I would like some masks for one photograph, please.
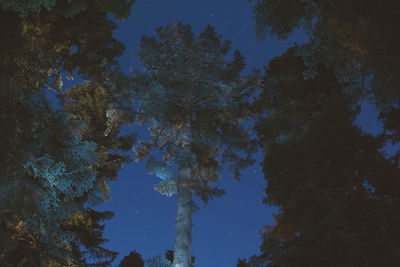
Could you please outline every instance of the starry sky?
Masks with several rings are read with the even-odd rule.
[[[222,34],[224,40],[231,40],[233,49],[239,49],[245,59],[246,65],[245,74],[250,72],[253,68],[262,68],[274,57],[279,55],[295,43],[303,43],[306,39],[302,31],[297,31],[288,40],[278,40],[270,35],[263,41],[256,41],[252,13],[252,4],[245,0],[139,0],[133,5],[131,16],[126,21],[118,21],[119,29],[115,31],[115,37],[126,45],[126,52],[119,60],[124,72],[128,73],[131,67],[141,68],[139,62],[132,55],[137,48],[141,35],[155,35],[155,28],[179,22],[191,24],[195,33],[199,33],[207,24],[214,26],[217,33]],[[196,257],[195,267],[234,267],[238,259],[256,254],[261,243],[260,232],[264,224],[273,224],[272,215],[278,209],[262,205],[263,191],[266,185],[260,165],[262,153],[256,156],[258,161],[255,165],[244,170],[241,181],[234,181],[231,175],[225,171],[221,172],[222,179],[216,184],[227,191],[224,197],[212,200],[205,208],[200,203],[201,209],[193,214],[192,254]],[[152,188],[159,182],[159,178],[147,175],[143,163],[132,162],[120,171],[118,181],[110,183],[112,200],[100,206],[99,209],[112,210],[115,214],[114,218],[106,222],[105,237],[109,239],[107,247],[120,253],[114,264],[116,264],[131,251],[136,250],[146,259],[173,248],[176,200],[175,196],[170,198],[161,195]],[[381,127],[376,120],[376,112],[366,102],[363,106],[363,115],[357,120],[366,131],[377,133]],[[149,138],[145,128],[134,128],[139,132],[140,138]]]

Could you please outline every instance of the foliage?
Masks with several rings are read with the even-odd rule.
[[[86,3],[86,7],[68,14],[67,1],[37,1],[11,1],[1,1],[0,22],[8,27],[0,28],[0,67],[0,129],[0,173],[0,199],[0,231],[1,241],[0,266],[65,266],[76,265],[85,266],[87,257],[93,257],[100,266],[107,265],[116,255],[101,246],[106,241],[101,235],[103,228],[98,222],[111,216],[106,212],[95,212],[85,205],[98,203],[101,193],[107,194],[107,181],[114,179],[118,170],[128,158],[112,151],[120,149],[125,150],[133,143],[133,136],[119,136],[119,130],[129,119],[106,115],[113,111],[115,115],[123,112],[125,102],[116,100],[115,94],[122,92],[122,87],[127,85],[126,80],[118,70],[115,58],[122,54],[124,46],[112,37],[116,24],[107,16],[109,11],[120,17],[126,16],[129,9],[118,10],[119,3],[115,1],[89,1],[73,2],[71,8],[78,7],[79,3]],[[54,109],[46,97],[49,89],[60,92],[65,88],[66,78],[76,80],[76,86],[68,90],[63,99],[66,106],[64,111]],[[90,105],[90,96],[94,96],[94,105]],[[88,125],[92,121],[102,121],[96,124]],[[42,6],[48,7],[52,10],[45,11]],[[91,113],[93,118],[84,117]]]
[[[164,254],[160,254],[150,259],[146,260],[146,266],[151,267],[170,267],[173,261],[174,255],[174,254],[173,250],[167,250]],[[118,266],[121,267],[144,267],[144,262],[141,255],[135,250],[128,255],[123,258]],[[192,266],[194,266],[195,257],[192,256]]]
[[[311,64],[310,60],[319,60],[318,62],[314,62],[312,66],[317,66],[317,63],[325,64],[336,72],[350,74],[352,65],[346,67],[339,62],[347,55],[347,61],[361,63],[365,70],[371,69],[379,80],[391,78],[392,86],[396,84],[396,78],[387,74],[388,68],[398,59],[398,55],[390,52],[395,50],[399,43],[396,23],[399,12],[399,2],[387,0],[378,2],[370,0],[333,1],[329,0],[324,1],[310,0],[305,1],[289,0],[257,0],[254,9],[258,37],[262,39],[267,34],[277,35],[281,38],[285,38],[297,28],[302,28],[309,37],[308,49],[316,49],[312,59],[303,56],[307,64]],[[355,76],[347,76],[350,78]]]
[[[146,260],[146,265],[149,267],[170,267],[172,266],[170,262],[166,257],[164,254],[160,254],[150,259]]]
[[[98,173],[97,178],[99,189],[105,197],[109,198],[108,182],[117,179],[118,172],[126,163],[130,162],[130,157],[121,153],[121,152],[130,150],[136,138],[136,133],[127,133],[122,135],[120,132],[122,126],[133,121],[133,118],[130,111],[130,99],[120,96],[130,85],[129,79],[117,70],[109,75],[111,81],[106,83],[90,82],[84,82],[68,89],[60,96],[64,109],[72,114],[70,122],[74,127],[74,131],[84,140],[94,142],[98,145],[97,150],[100,162],[97,169]]]
[[[9,104],[18,99],[13,95],[14,91],[12,87],[6,88],[2,87],[2,100],[8,104],[2,112],[2,125],[7,125],[6,130],[1,132],[2,147],[1,162],[0,196],[1,202],[0,206],[2,227],[1,231],[8,232],[9,239],[2,239],[2,242],[15,243],[11,246],[6,246],[2,253],[12,252],[16,248],[26,246],[18,244],[26,242],[32,244],[30,249],[36,252],[39,258],[46,257],[41,251],[44,244],[49,247],[46,253],[61,259],[65,253],[70,250],[70,243],[73,239],[72,232],[59,230],[59,220],[72,215],[77,210],[82,209],[83,203],[79,200],[92,188],[97,173],[94,168],[98,161],[95,143],[80,140],[69,131],[68,118],[67,114],[51,109],[42,92],[38,92],[27,95],[15,105]],[[10,257],[14,257],[12,253]]]
[[[399,27],[397,27],[400,10],[400,2],[389,0],[378,1],[372,0],[309,0],[305,1],[291,0],[257,0],[254,9],[258,37],[262,39],[267,34],[275,34],[282,38],[286,37],[297,28],[302,28],[309,38],[309,42],[303,47],[299,47],[298,52],[306,62],[307,68],[304,73],[306,78],[316,75],[318,65],[322,64],[333,70],[340,81],[348,83],[349,90],[355,97],[364,96],[371,96],[381,112],[381,117],[385,124],[387,138],[394,143],[399,142],[398,131],[390,132],[393,127],[397,129],[399,124],[396,116],[400,102],[400,71],[399,66],[400,56],[399,52],[400,36]]]
[[[383,156],[379,151],[383,140],[362,133],[353,123],[358,110],[345,90],[346,86],[338,82],[333,72],[322,66],[318,67],[318,76],[304,81],[302,73],[307,67],[293,48],[281,56],[271,61],[263,79],[263,90],[255,103],[255,109],[260,116],[256,129],[265,154],[263,169],[267,183],[265,203],[278,206],[280,210],[275,216],[275,226],[266,228],[263,236],[262,255],[256,258],[268,266],[396,266],[398,259],[398,252],[400,248],[400,234],[396,226],[399,222],[400,186],[398,179],[399,170],[397,165]]]
[[[246,258],[242,259],[238,259],[238,261],[236,267],[264,267],[266,263],[266,262],[262,257],[258,257],[254,255],[255,256],[251,256],[246,262]]]
[[[72,244],[72,250],[74,254],[74,259],[78,259],[79,264],[82,266],[110,266],[112,262],[116,257],[118,253],[104,248],[102,245],[108,241],[102,235],[104,228],[99,222],[113,218],[114,213],[108,211],[102,212],[96,211],[90,208],[86,208],[83,212],[77,212],[61,222],[61,228],[65,231],[72,231],[76,236]],[[87,258],[89,258],[89,262],[96,262],[91,264],[86,262]]]
[[[130,251],[129,255],[125,256],[121,261],[119,265],[119,267],[144,267],[144,262],[141,255],[137,252],[135,251],[131,252]]]
[[[238,259],[238,261],[236,265],[236,267],[246,267],[250,266],[246,263],[246,259]]]
[[[193,193],[200,197],[206,205],[210,198],[223,195],[224,191],[212,185],[220,178],[218,172],[224,162],[230,162],[235,177],[239,179],[239,170],[253,163],[251,156],[255,145],[250,139],[250,135],[241,123],[244,117],[241,113],[248,99],[249,80],[241,78],[240,73],[244,66],[243,59],[238,51],[234,52],[231,58],[227,57],[231,42],[221,42],[213,27],[207,26],[197,37],[192,33],[191,26],[179,24],[157,28],[157,37],[142,37],[136,54],[140,59],[145,71],[135,71],[133,97],[138,100],[138,124],[147,124],[153,139],[149,142],[139,142],[140,146],[135,148],[137,161],[149,156],[146,167],[149,173],[157,174],[163,181],[155,187],[156,191],[170,196],[177,191],[177,207],[175,231],[174,265],[190,266],[191,256],[191,215],[195,208],[192,198]],[[162,161],[156,160],[152,153],[153,148],[159,150],[163,155]]]
[[[51,88],[57,91],[61,90],[66,79],[81,78],[90,81],[96,81],[100,83],[105,83],[110,80],[110,69],[116,65],[115,58],[121,55],[124,49],[123,45],[112,37],[112,33],[116,28],[116,24],[108,18],[106,13],[100,12],[94,9],[89,9],[78,14],[72,18],[58,17],[54,20],[47,14],[31,16],[22,19],[9,12],[2,11],[0,19],[2,24],[9,25],[0,29],[0,34],[5,41],[1,43],[0,59],[3,63],[0,67],[0,78],[12,80],[27,92],[47,88]]]
[[[238,50],[233,54],[231,60],[228,56],[230,42],[226,41],[222,42],[211,26],[207,26],[198,36],[194,36],[189,25],[178,24],[156,29],[158,37],[142,37],[137,54],[146,70],[142,72],[135,71],[135,98],[140,101],[138,113],[138,123],[147,124],[153,138],[151,142],[140,142],[141,145],[135,148],[138,161],[151,154],[151,149],[155,148],[163,152],[163,161],[158,161],[152,157],[148,160],[147,167],[148,171],[171,183],[162,182],[158,187],[162,193],[165,187],[171,187],[176,179],[178,170],[190,165],[192,179],[188,185],[205,203],[213,194],[219,195],[220,191],[211,187],[212,183],[219,179],[220,162],[232,162],[231,169],[238,179],[239,169],[253,163],[249,156],[254,146],[240,121],[244,118],[239,115],[247,99],[246,90],[249,81],[240,78],[240,73],[244,66],[243,59]],[[190,129],[190,151],[178,147],[182,139],[183,130],[188,124]],[[175,190],[171,188],[165,191],[170,194]]]
[[[61,15],[67,17],[72,17],[79,13],[91,8],[97,9],[99,11],[115,15],[118,19],[126,19],[130,13],[130,8],[136,0],[102,0],[98,1],[82,0],[77,1],[67,0],[16,0],[12,1],[6,0],[0,0],[0,7],[4,10],[9,10],[14,12],[21,17],[26,17],[32,14],[45,12],[50,13],[54,16],[58,16]]]

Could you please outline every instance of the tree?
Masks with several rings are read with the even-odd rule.
[[[246,259],[238,259],[238,261],[236,265],[236,267],[246,267],[250,266],[246,263]]]
[[[275,215],[275,226],[266,227],[261,248],[262,254],[258,258],[267,266],[397,266],[400,244],[400,233],[395,225],[399,223],[400,186],[398,164],[385,158],[379,150],[382,145],[381,139],[363,133],[354,123],[357,107],[346,91],[346,86],[337,81],[335,74],[324,66],[318,66],[318,75],[305,81],[302,74],[307,67],[301,57],[296,55],[296,51],[292,48],[280,57],[274,58],[270,63],[263,78],[263,89],[255,103],[254,108],[260,116],[256,128],[264,153],[263,169],[267,183],[265,203],[279,207],[279,213]]]
[[[170,267],[172,266],[170,261],[168,260],[164,254],[160,253],[154,257],[146,260],[146,265],[150,267]]]
[[[118,172],[124,165],[130,162],[130,156],[122,153],[131,149],[135,141],[136,133],[129,133],[121,134],[121,127],[129,123],[133,123],[134,117],[130,111],[131,98],[122,95],[131,87],[131,80],[118,70],[108,74],[110,81],[106,83],[92,82],[84,82],[73,87],[67,89],[65,93],[59,95],[64,109],[71,114],[70,122],[74,127],[74,131],[84,140],[96,143],[100,162],[97,166],[97,173],[98,188],[104,197],[109,198],[108,182],[116,180]]]
[[[137,121],[142,124],[148,124],[153,139],[149,142],[140,142],[141,146],[135,148],[138,160],[148,156],[147,165],[148,172],[157,176],[164,180],[154,188],[167,196],[177,192],[177,208],[173,266],[189,267],[191,260],[191,216],[194,206],[192,196],[193,192],[206,203],[212,197],[222,195],[223,191],[211,185],[219,179],[218,170],[223,162],[232,162],[231,169],[234,173],[235,177],[239,178],[239,169],[252,163],[250,156],[253,146],[248,133],[240,122],[244,117],[240,115],[243,103],[247,100],[247,81],[241,78],[240,73],[244,66],[243,59],[237,50],[230,60],[228,56],[230,41],[221,42],[219,37],[211,26],[207,26],[199,35],[194,36],[189,25],[178,24],[156,29],[158,38],[152,37],[142,37],[137,54],[145,68],[143,72],[135,71],[135,86],[134,93],[139,102]],[[158,160],[150,154],[153,147],[163,152],[163,161]]]
[[[253,255],[246,261],[246,258],[242,259],[238,259],[238,261],[236,267],[265,267],[265,260],[261,257]]]
[[[104,225],[99,223],[102,221],[107,220],[112,218],[114,214],[112,212],[108,211],[99,212],[87,207],[84,211],[78,212],[64,220],[60,223],[62,231],[68,231],[75,234],[75,238],[71,243],[73,256],[72,258],[81,266],[110,266],[113,261],[117,257],[118,253],[105,248],[103,246],[108,240],[103,237]],[[57,265],[53,262],[50,266]]]
[[[92,188],[96,173],[93,166],[98,162],[98,156],[96,152],[96,144],[80,140],[69,132],[68,118],[65,113],[51,109],[42,92],[25,96],[23,103],[18,106],[8,106],[5,120],[10,122],[10,130],[16,129],[11,136],[1,136],[8,139],[11,150],[3,150],[1,170],[1,216],[2,224],[1,231],[3,236],[2,240],[2,265],[8,266],[8,261],[11,266],[42,265],[48,258],[64,258],[68,254],[70,243],[73,239],[70,232],[60,230],[59,221],[74,214],[76,210],[81,209],[83,204],[80,200]]]
[[[119,19],[126,19],[130,13],[130,8],[136,0],[106,0],[93,2],[89,0],[72,1],[58,0],[18,0],[16,1],[0,0],[0,6],[3,10],[15,12],[19,17],[26,17],[32,14],[45,13],[51,13],[55,16],[73,17],[73,16],[90,8],[96,8],[98,11],[113,14]]]
[[[144,262],[141,255],[135,250],[135,251],[129,253],[129,255],[125,256],[121,261],[119,265],[119,267],[144,267]]]
[[[368,0],[328,0],[324,1],[312,0],[307,1],[287,0],[257,0],[254,9],[258,37],[262,39],[267,34],[277,35],[281,38],[285,38],[297,28],[302,28],[309,38],[308,43],[298,49],[308,67],[304,73],[305,78],[311,77],[317,73],[317,66],[322,64],[334,71],[338,79],[347,83],[349,91],[357,98],[361,95],[370,97],[377,105],[386,130],[386,137],[394,143],[400,142],[399,135],[399,124],[397,118],[399,111],[398,107],[400,103],[400,71],[399,67],[400,55],[399,51],[400,43],[400,30],[397,26],[400,13],[400,2],[389,0],[380,1]],[[397,162],[400,156],[398,153]]]
[[[276,35],[281,38],[285,38],[297,28],[302,28],[309,37],[309,42],[303,51],[308,50],[309,55],[302,54],[310,69],[320,64],[326,65],[334,70],[335,74],[342,73],[340,77],[348,80],[355,76],[350,74],[354,71],[355,63],[361,64],[366,76],[370,70],[379,77],[372,77],[379,82],[385,82],[391,89],[385,92],[389,93],[398,82],[397,75],[392,76],[387,74],[393,73],[393,69],[389,69],[398,59],[399,55],[395,52],[399,45],[400,41],[397,37],[399,30],[395,25],[399,14],[399,2],[386,0],[380,2],[369,0],[364,1],[358,0],[342,1],[319,1],[313,0],[307,1],[285,0],[257,0],[254,7],[257,35],[259,39],[265,38],[266,34]],[[339,61],[347,58],[347,63]],[[314,54],[308,49],[315,49]],[[384,87],[379,90],[387,90]],[[385,97],[390,97],[387,93]]]
[[[127,159],[112,150],[122,149],[132,142],[132,137],[118,135],[119,129],[129,119],[115,115],[123,113],[123,102],[114,97],[123,82],[115,60],[124,50],[123,45],[113,38],[112,33],[117,26],[107,15],[112,14],[121,18],[129,15],[129,8],[133,1],[116,1],[30,1],[0,1],[0,23],[8,26],[0,29],[1,46],[0,57],[0,123],[1,127],[0,182],[1,199],[0,212],[0,227],[1,243],[0,262],[2,266],[64,266],[70,264],[84,265],[83,253],[79,251],[81,245],[88,250],[88,254],[101,262],[103,256],[106,264],[116,254],[101,247],[105,240],[101,237],[102,227],[98,222],[110,217],[110,213],[100,213],[84,207],[85,203],[91,205],[99,201],[101,193],[107,191],[106,181],[114,178],[117,171]],[[64,98],[67,112],[55,109],[46,97],[47,88],[61,92],[65,78],[87,81],[69,91]],[[81,117],[94,109],[94,120],[101,121],[106,127],[88,125],[89,119]],[[89,106],[83,109],[90,97],[79,91],[91,92],[100,107]],[[104,128],[109,136],[102,139],[98,135],[105,135]],[[106,97],[99,101],[102,95]]]

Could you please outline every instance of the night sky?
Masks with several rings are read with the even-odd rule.
[[[253,68],[262,68],[274,57],[281,54],[296,42],[301,43],[305,41],[305,36],[299,30],[290,39],[278,41],[275,37],[268,36],[266,40],[261,42],[256,40],[252,15],[252,5],[246,0],[139,0],[133,5],[131,15],[128,20],[118,22],[119,27],[114,36],[126,46],[125,54],[119,59],[124,72],[128,73],[132,66],[140,69],[138,62],[132,55],[137,48],[141,35],[155,35],[155,28],[179,22],[191,24],[196,34],[208,24],[214,26],[217,33],[222,34],[224,40],[231,40],[233,49],[239,49],[245,58],[247,75]],[[193,214],[193,228],[192,253],[196,258],[195,267],[234,267],[238,259],[256,254],[261,243],[260,232],[264,224],[273,224],[272,215],[277,209],[262,205],[263,191],[266,185],[260,165],[261,153],[257,155],[258,163],[243,171],[242,181],[234,181],[231,175],[223,170],[222,177],[218,185],[227,191],[224,197],[212,200],[206,208],[197,200],[201,209]],[[159,181],[158,177],[146,175],[143,162],[133,162],[120,171],[118,181],[111,183],[112,200],[99,208],[115,212],[114,218],[106,222],[105,237],[110,240],[107,247],[120,253],[114,264],[116,264],[131,251],[136,250],[146,259],[153,257],[169,249],[173,249],[176,200],[175,196],[169,198],[161,195],[152,188]],[[363,107],[364,112],[358,121],[366,131],[376,133],[381,127],[376,121],[376,112],[365,103]],[[145,128],[136,128],[140,134],[140,138],[149,139]]]

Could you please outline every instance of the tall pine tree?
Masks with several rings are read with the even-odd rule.
[[[142,37],[137,54],[144,67],[144,71],[135,71],[135,97],[138,101],[138,122],[148,126],[153,139],[149,142],[141,142],[141,146],[136,147],[137,158],[142,159],[148,155],[147,166],[148,172],[163,179],[154,189],[165,195],[177,194],[177,207],[173,266],[191,267],[191,239],[192,215],[194,204],[192,197],[193,193],[200,197],[206,204],[211,197],[222,195],[224,191],[213,186],[213,183],[219,179],[218,171],[224,162],[231,162],[231,170],[238,179],[239,169],[251,164],[250,154],[253,148],[249,135],[242,125],[240,114],[244,103],[247,99],[247,81],[239,75],[244,66],[243,59],[238,51],[229,56],[230,42],[226,41],[222,42],[212,27],[208,25],[197,37],[193,34],[190,26],[179,23],[157,29],[157,37]],[[159,160],[151,154],[154,147],[163,153],[163,159]]]
[[[265,266],[377,266],[396,266],[399,260],[400,242],[400,232],[396,226],[399,222],[400,188],[398,164],[385,158],[379,150],[382,144],[381,139],[363,133],[354,123],[358,108],[346,91],[346,86],[338,82],[334,73],[323,66],[319,66],[318,75],[305,81],[302,74],[307,68],[302,58],[292,48],[280,57],[273,59],[267,68],[263,81],[263,90],[255,102],[255,109],[260,116],[256,128],[265,155],[263,169],[267,183],[265,203],[279,207],[279,212],[275,216],[275,226],[265,228],[261,250],[263,254],[257,258],[253,258],[254,263],[262,261]]]

